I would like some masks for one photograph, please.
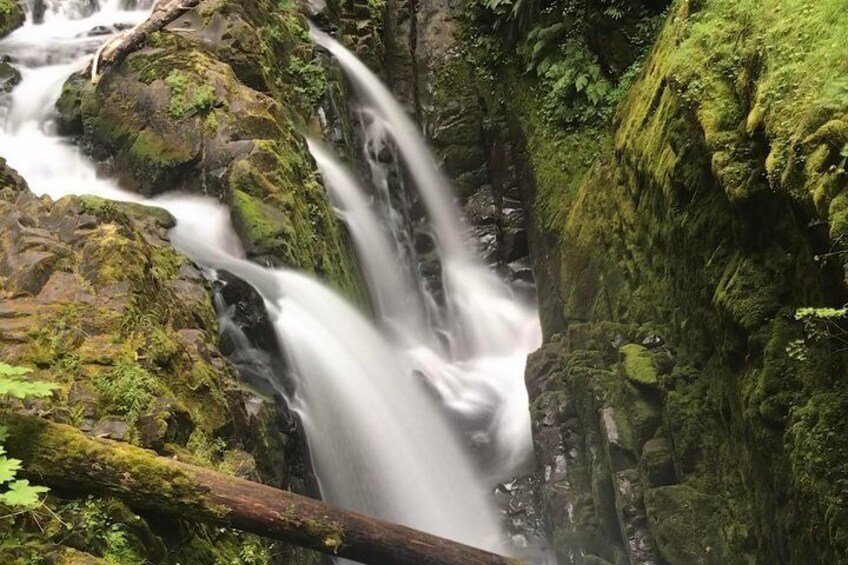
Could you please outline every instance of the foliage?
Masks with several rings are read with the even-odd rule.
[[[191,108],[196,111],[201,113],[211,110],[215,104],[215,93],[213,88],[209,85],[203,85],[196,88],[191,101]]]
[[[17,474],[22,468],[22,463],[19,459],[7,458],[4,445],[8,430],[0,424],[0,488],[6,488],[0,495],[0,504],[19,509],[30,509],[39,505],[41,496],[49,490],[45,487],[32,485],[26,480],[17,479]],[[58,388],[57,384],[44,381],[31,380],[26,377],[31,371],[25,368],[13,366],[0,362],[0,399],[11,399],[24,400],[32,398],[43,398],[51,396],[54,390]]]
[[[528,0],[475,0],[470,7],[471,26],[478,34],[472,43],[488,52],[484,58],[498,64],[512,59],[520,68],[537,79],[544,115],[549,121],[561,125],[592,124],[610,118],[631,79],[638,72],[640,58],[645,55],[663,17],[644,7],[644,3],[619,0],[550,0],[543,2]],[[597,48],[593,48],[593,37],[606,35],[608,26],[613,26],[625,33],[628,45],[636,52],[624,54],[633,62],[624,72],[608,67],[601,59]]]
[[[153,399],[152,391],[155,385],[155,379],[142,367],[138,363],[127,360],[121,360],[111,372],[99,376],[95,379],[94,384],[103,397],[104,402],[114,410],[126,416],[127,423],[132,427]]]
[[[795,314],[795,319],[803,323],[805,339],[795,340],[787,346],[787,353],[793,358],[800,361],[805,361],[808,357],[808,345],[818,344],[826,347],[836,343],[838,353],[848,349],[848,306],[839,309],[829,308],[800,308]]]
[[[308,61],[296,56],[291,56],[289,62],[287,71],[291,76],[295,78],[295,92],[302,94],[310,105],[314,106],[321,98],[326,90],[326,79],[324,67],[314,61]]]
[[[271,550],[273,546],[270,542],[259,537],[251,536],[245,536],[240,549],[239,560],[233,561],[232,565],[264,565],[271,562],[272,553]]]
[[[187,85],[187,78],[185,74],[174,69],[166,78],[165,81],[171,92],[171,98],[169,108],[169,112],[172,117],[179,118],[186,112],[186,105],[185,92]]]
[[[115,565],[143,565],[149,562],[145,558],[139,555],[131,542],[126,526],[115,516],[115,505],[108,501],[89,496],[82,500],[76,500],[63,505],[58,509],[63,517],[59,534],[66,538],[73,535],[82,542],[85,550],[101,554],[106,562]]]

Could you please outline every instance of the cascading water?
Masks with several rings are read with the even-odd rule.
[[[57,198],[70,194],[89,194],[159,206],[170,211],[178,221],[170,236],[176,247],[207,267],[227,270],[253,285],[264,299],[292,373],[294,387],[287,400],[303,422],[323,497],[338,504],[478,546],[507,552],[490,492],[491,486],[528,461],[530,446],[527,398],[522,377],[525,355],[539,343],[538,323],[533,310],[517,302],[503,284],[479,264],[466,249],[459,220],[446,180],[440,174],[414,126],[385,88],[358,60],[328,37],[315,35],[339,60],[387,128],[425,202],[440,248],[449,312],[460,348],[450,351],[440,346],[424,319],[419,283],[396,265],[405,259],[391,230],[381,229],[386,213],[367,198],[350,174],[316,144],[312,148],[339,213],[347,223],[376,305],[377,325],[334,292],[315,280],[289,270],[267,270],[245,260],[224,205],[194,196],[169,195],[150,200],[123,191],[110,180],[98,178],[94,165],[73,145],[52,134],[49,119],[63,82],[105,39],[87,32],[143,21],[146,11],[121,11],[119,1],[101,2],[101,10],[89,15],[71,1],[50,3],[42,25],[30,22],[0,43],[0,49],[22,67],[22,82],[4,102],[5,120],[0,140],[0,154],[25,177],[33,191]],[[455,424],[485,443],[494,464],[480,472]]]

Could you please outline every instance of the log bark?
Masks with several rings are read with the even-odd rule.
[[[99,50],[84,72],[85,75],[91,74],[93,80],[107,68],[120,62],[129,54],[142,47],[148,36],[153,33],[161,30],[188,11],[198,6],[202,0],[163,0],[158,3],[146,20],[125,34],[112,39]]]
[[[9,430],[6,448],[11,456],[22,460],[27,475],[40,484],[102,495],[107,494],[120,498],[132,507],[205,523],[228,527],[369,564],[492,565],[516,565],[518,561],[402,526],[389,523],[288,492],[158,456],[152,452],[123,443],[88,437],[73,427],[52,423],[40,418],[8,413],[2,422]]]

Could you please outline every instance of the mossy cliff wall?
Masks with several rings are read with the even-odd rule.
[[[836,563],[848,560],[848,395],[844,349],[845,325],[844,212],[848,104],[844,36],[848,20],[838,2],[701,0],[674,2],[659,38],[616,115],[614,127],[556,126],[542,116],[534,94],[519,78],[507,85],[509,105],[520,121],[535,182],[529,193],[535,221],[556,244],[535,257],[537,272],[548,271],[558,280],[557,288],[541,292],[545,327],[547,344],[529,360],[528,372],[542,500],[550,516],[561,562],[778,563]]]

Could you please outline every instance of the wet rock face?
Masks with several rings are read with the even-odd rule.
[[[525,286],[532,282],[532,272],[529,266],[529,240],[521,184],[515,160],[504,159],[507,153],[519,153],[510,133],[502,134],[505,125],[492,109],[484,107],[474,73],[463,54],[457,19],[463,8],[460,4],[442,0],[427,0],[412,2],[405,0],[389,0],[384,13],[378,15],[360,10],[369,24],[360,28],[382,27],[382,40],[376,43],[369,34],[354,35],[348,42],[352,48],[385,78],[396,95],[424,127],[424,133],[442,167],[458,190],[459,204],[467,221],[470,239],[476,243],[482,256],[511,280]],[[342,7],[334,20],[342,27],[356,9]],[[424,212],[415,208],[414,195],[408,195],[412,200],[411,212],[418,225],[427,224]],[[427,270],[434,271],[437,267],[423,261]],[[381,58],[374,60],[380,53],[384,44],[385,48]]]
[[[457,20],[463,7],[445,0],[423,0],[415,4],[415,75],[417,109],[421,123],[426,124],[425,133],[444,169],[458,190],[460,202],[472,236],[486,260],[514,281],[526,283],[533,281],[529,268],[519,266],[529,261],[529,240],[520,178],[517,146],[506,124],[495,108],[485,107],[485,94],[478,91],[478,80],[463,51]]]
[[[527,383],[530,394],[537,468],[539,502],[550,521],[556,554],[560,563],[720,563],[728,554],[719,531],[722,519],[710,492],[683,485],[675,463],[681,452],[659,418],[671,393],[669,375],[675,372],[672,352],[663,346],[650,351],[638,344],[644,337],[636,328],[611,324],[574,324],[567,334],[556,337],[528,359]],[[634,363],[633,354],[638,354],[640,363]]]
[[[21,75],[19,70],[13,66],[10,56],[2,56],[0,59],[0,92],[9,94],[21,81]]]

